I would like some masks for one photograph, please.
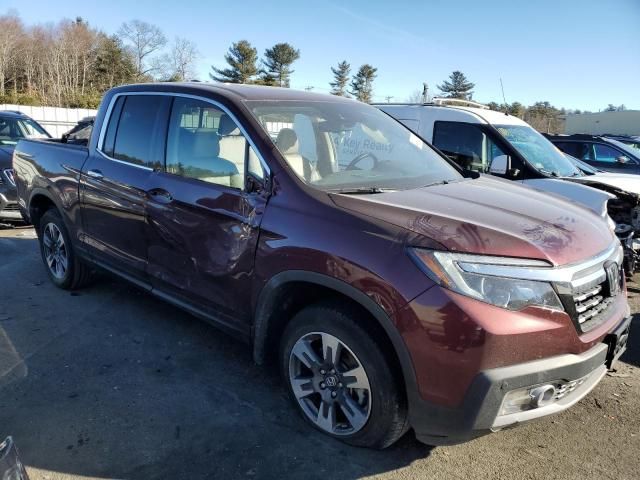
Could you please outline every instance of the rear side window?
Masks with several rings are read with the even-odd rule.
[[[115,138],[117,127],[125,98],[126,97],[122,96],[117,98],[113,108],[109,119],[105,136],[102,147],[102,151],[109,156],[113,156],[113,153]]]
[[[559,149],[568,154],[576,158],[581,159],[585,159],[586,155],[587,148],[586,148],[585,144],[580,143],[576,142],[555,142],[555,144]]]
[[[105,140],[105,153],[116,159],[130,163],[156,169],[162,169],[164,165],[164,148],[168,116],[171,103],[171,97],[156,95],[128,95],[120,106],[116,103],[116,107],[120,108],[119,117],[115,107],[110,119]],[[117,121],[117,127],[111,123]],[[113,135],[110,130],[116,130]]]

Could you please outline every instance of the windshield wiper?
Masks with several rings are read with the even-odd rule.
[[[366,187],[344,188],[340,189],[330,190],[330,193],[347,194],[376,194],[395,191],[396,190],[386,188],[382,188],[377,186],[369,186],[371,187]]]
[[[557,172],[548,170],[542,168],[538,168],[539,171],[548,175],[555,177],[559,177],[559,175]]]
[[[422,186],[419,188],[425,188],[433,186],[442,185],[447,185],[447,184],[459,182],[465,180],[464,178],[462,179],[458,179],[442,180],[434,182]]]

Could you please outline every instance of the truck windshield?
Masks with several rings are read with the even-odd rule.
[[[461,180],[463,176],[431,147],[405,127],[376,108],[355,102],[329,101],[248,101],[247,105],[270,137],[293,171],[306,183],[326,191],[376,193],[386,190],[405,190],[433,184]]]
[[[38,124],[32,120],[27,118],[7,117],[0,116],[0,145],[15,145],[21,139],[30,138],[50,138],[49,134]]]
[[[567,177],[582,176],[582,172],[556,147],[548,140],[538,132],[528,125],[494,125],[498,131],[528,162],[531,165],[539,171],[548,175],[559,177]]]

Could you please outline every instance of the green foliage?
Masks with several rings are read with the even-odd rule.
[[[377,75],[377,68],[372,67],[370,64],[364,64],[359,69],[357,73],[353,78],[351,85],[351,89],[350,93],[359,101],[367,103],[371,103],[373,95],[373,89],[372,84]]]
[[[225,56],[225,60],[230,68],[219,69],[212,66],[212,73],[210,73],[210,78],[216,81],[232,83],[252,83],[254,78],[258,74],[257,59],[258,59],[257,50],[246,40],[242,40],[233,43],[228,52]]]
[[[449,76],[449,80],[445,80],[442,84],[436,87],[447,97],[452,98],[464,99],[469,100],[471,98],[475,84],[467,80],[466,76],[461,71],[455,71]]]
[[[267,85],[274,85],[288,88],[290,85],[290,75],[295,72],[290,68],[293,63],[300,58],[300,51],[296,49],[288,43],[279,43],[265,50],[263,63],[264,67],[261,72],[261,83]]]
[[[334,77],[334,81],[330,82],[331,90],[331,94],[339,96],[347,96],[346,88],[349,81],[349,77],[351,69],[350,64],[345,60],[338,64],[337,68],[330,67]]]

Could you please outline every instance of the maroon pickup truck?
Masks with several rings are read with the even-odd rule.
[[[113,273],[251,343],[257,364],[278,364],[294,405],[312,426],[350,444],[381,448],[391,444],[412,427],[420,441],[435,445],[459,442],[568,408],[589,393],[624,349],[630,324],[619,243],[606,221],[584,208],[507,181],[464,171],[399,123],[373,107],[352,100],[285,89],[238,85],[189,83],[122,86],[106,93],[87,147],[47,141],[20,141],[13,157],[20,207],[37,228],[44,264],[52,281],[61,288],[78,289],[97,268]]]

